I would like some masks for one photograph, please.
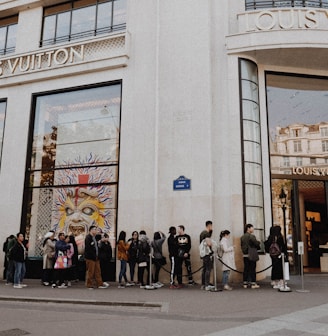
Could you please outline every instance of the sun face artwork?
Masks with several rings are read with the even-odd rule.
[[[64,185],[69,187],[61,187],[54,190],[52,218],[53,228],[56,232],[64,232],[67,234],[73,233],[78,246],[79,254],[83,254],[84,250],[84,239],[88,233],[90,225],[96,225],[102,233],[106,233],[115,238],[115,232],[114,232],[116,212],[114,199],[116,199],[116,185],[109,184],[115,180],[115,168],[108,166],[96,166],[95,157],[92,160],[92,166],[77,168],[64,169],[56,171],[56,184]],[[69,165],[77,167],[77,161]]]

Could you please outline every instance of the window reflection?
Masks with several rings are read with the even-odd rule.
[[[41,46],[48,45],[80,38],[89,37],[97,35],[125,29],[126,25],[126,8],[127,4],[126,0],[105,0],[101,1],[91,0],[85,0],[81,1],[74,1],[49,7],[44,9],[43,32]]]

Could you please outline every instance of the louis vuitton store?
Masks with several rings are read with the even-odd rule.
[[[242,268],[242,255],[238,244],[245,223],[253,223],[258,240],[264,241],[272,225],[280,225],[286,239],[291,273],[299,273],[298,241],[304,243],[304,266],[306,271],[314,273],[327,272],[326,249],[328,238],[328,80],[327,58],[328,4],[324,1],[239,1],[184,0],[180,1],[116,0],[36,1],[0,3],[0,210],[2,221],[0,228],[1,244],[10,235],[22,231],[29,242],[29,262],[35,266],[40,262],[44,234],[50,229],[74,233],[81,256],[88,226],[95,224],[109,235],[113,250],[119,231],[124,230],[129,238],[133,230],[145,230],[151,239],[155,231],[167,232],[169,226],[183,224],[192,240],[191,256],[194,270],[199,268],[198,241],[206,220],[212,220],[216,240],[221,230],[228,229],[234,241],[237,269]],[[271,260],[263,252],[258,263],[259,270],[266,268]],[[29,276],[38,276],[38,268],[30,266],[36,273]],[[238,273],[232,275],[235,281],[240,281]],[[116,275],[113,259],[113,280]],[[259,276],[270,276],[270,271]]]

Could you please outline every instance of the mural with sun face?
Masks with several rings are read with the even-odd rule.
[[[67,234],[72,233],[75,237],[80,255],[84,252],[84,239],[88,233],[90,225],[96,225],[102,233],[106,233],[115,238],[115,229],[116,207],[113,203],[116,198],[116,185],[111,185],[110,183],[116,182],[116,167],[106,166],[100,166],[100,161],[90,153],[89,158],[82,161],[78,159],[73,162],[65,162],[65,166],[77,167],[82,164],[87,167],[64,169],[56,170],[55,177],[55,184],[64,185],[74,184],[76,186],[58,188],[54,190],[52,217],[53,228],[57,233],[62,231]],[[94,166],[86,166],[89,164]]]

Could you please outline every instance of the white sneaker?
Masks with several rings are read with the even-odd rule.
[[[223,289],[226,290],[231,291],[232,289],[233,288],[228,285],[224,285]]]
[[[110,287],[110,284],[106,282],[105,282],[102,284],[108,287]]]
[[[129,282],[127,282],[126,285],[126,287],[134,286],[136,284]]]
[[[13,288],[20,289],[21,289],[24,287],[22,286],[18,284],[19,285],[13,285]]]
[[[64,284],[60,284],[62,285],[58,286],[59,290],[60,289],[68,288],[69,287]]]
[[[24,287],[28,287],[27,286],[26,284],[22,284],[21,282],[20,286]]]
[[[103,286],[98,286],[99,289],[104,289],[108,288],[108,286],[102,285]]]

